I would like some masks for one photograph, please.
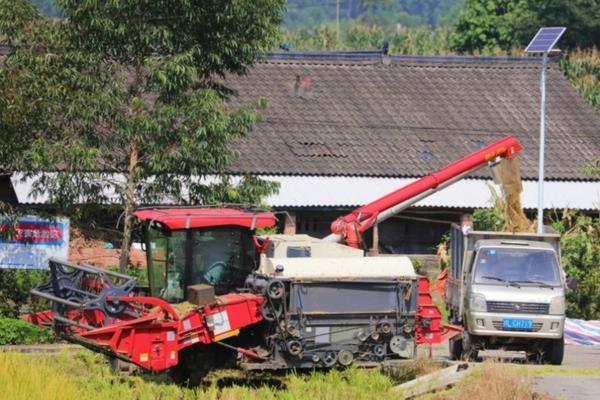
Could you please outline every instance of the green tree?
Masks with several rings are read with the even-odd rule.
[[[531,40],[539,28],[545,26],[565,26],[567,29],[560,41],[560,47],[571,49],[576,48],[600,47],[600,1],[596,0],[519,0],[522,2],[521,11],[515,18],[515,36],[518,42],[524,46]]]
[[[499,49],[506,51],[515,46],[525,46],[541,26],[563,26],[568,27],[565,36],[561,40],[561,46],[567,48],[600,46],[600,2],[594,0],[466,0],[465,5],[456,22],[451,38],[452,49],[462,53],[481,52],[492,52]]]
[[[19,156],[10,158],[12,168],[26,170],[28,176],[35,179],[34,190],[48,192],[52,202],[63,205],[84,202],[104,203],[118,199],[123,205],[123,236],[120,269],[124,271],[127,263],[132,227],[132,212],[136,204],[157,202],[166,199],[182,203],[225,201],[234,202],[256,202],[276,188],[273,184],[249,176],[236,183],[224,173],[235,154],[230,145],[249,131],[260,116],[256,111],[265,101],[232,111],[223,100],[232,93],[226,86],[226,74],[243,74],[261,54],[273,45],[283,13],[284,0],[176,0],[167,2],[150,0],[56,0],[66,19],[53,21],[41,16],[26,0],[0,0],[2,16],[13,22],[0,25],[0,32],[15,43],[2,70],[0,85],[13,90],[0,95],[0,105],[26,113],[33,119],[26,122],[10,113],[2,114],[0,129],[3,138],[17,133],[23,136],[2,153],[19,148]]]
[[[361,13],[365,13],[373,15],[382,12],[389,11],[394,5],[394,0],[360,0],[358,6]]]
[[[513,29],[515,16],[519,11],[523,1],[503,0],[466,0],[464,9],[460,14],[450,38],[450,45],[454,50],[462,53],[479,51],[486,52],[492,52],[497,49],[508,49],[515,45],[516,41]]]
[[[552,225],[561,235],[561,242],[562,264],[567,276],[577,278],[579,282],[578,288],[567,292],[567,315],[574,318],[590,319],[591,320],[600,318],[600,271],[598,267],[600,263],[600,219],[580,214],[574,211],[564,210],[560,218],[556,218]]]

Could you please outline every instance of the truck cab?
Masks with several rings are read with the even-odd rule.
[[[447,300],[452,322],[462,325],[465,329],[462,338],[450,342],[450,350],[453,358],[476,358],[478,350],[495,349],[525,351],[529,359],[558,364],[562,362],[564,348],[565,294],[565,278],[560,262],[559,236],[551,232],[540,235],[528,233],[462,231],[457,225],[452,227],[452,272],[447,287]]]

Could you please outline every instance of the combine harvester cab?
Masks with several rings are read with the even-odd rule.
[[[404,256],[368,257],[362,248],[362,232],[490,162],[513,156],[522,149],[513,137],[509,136],[336,220],[332,225],[332,235],[322,240],[303,235],[274,235],[269,238],[256,236],[256,229],[275,226],[276,220],[272,213],[230,208],[199,208],[139,209],[134,214],[144,223],[150,293],[143,293],[133,278],[86,265],[72,265],[55,259],[50,262],[51,282],[33,290],[33,294],[50,300],[53,309],[26,317],[31,323],[50,326],[70,340],[153,371],[171,370],[181,377],[200,375],[214,368],[236,365],[252,370],[346,366],[354,363],[369,364],[414,357],[416,345],[437,343],[459,331],[455,327],[442,326],[440,312],[432,302],[427,278],[416,275],[409,259]]]

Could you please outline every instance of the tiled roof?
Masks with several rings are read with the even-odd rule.
[[[240,154],[230,172],[287,175],[338,175],[404,177],[424,175],[509,133],[514,133],[525,148],[521,158],[522,177],[537,178],[540,95],[539,90],[540,59],[468,57],[392,57],[384,62],[379,54],[366,52],[358,55],[348,53],[274,54],[252,68],[246,76],[229,76],[225,83],[239,94],[231,99],[233,107],[265,97],[269,106],[261,112],[266,116],[238,146]],[[547,76],[546,149],[546,179],[584,179],[581,169],[592,164],[600,154],[600,119],[561,73],[556,62],[550,62]],[[488,176],[488,171],[481,171],[478,176]]]

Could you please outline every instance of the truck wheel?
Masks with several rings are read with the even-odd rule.
[[[463,332],[462,347],[461,356],[460,358],[465,361],[476,361],[478,357],[478,351],[477,342],[466,330]]]
[[[544,361],[553,365],[561,365],[563,360],[564,354],[564,338],[559,339],[551,340],[545,351],[543,355],[543,361]]]
[[[459,360],[461,359],[462,351],[462,339],[450,339],[449,342],[449,355],[451,360]]]

